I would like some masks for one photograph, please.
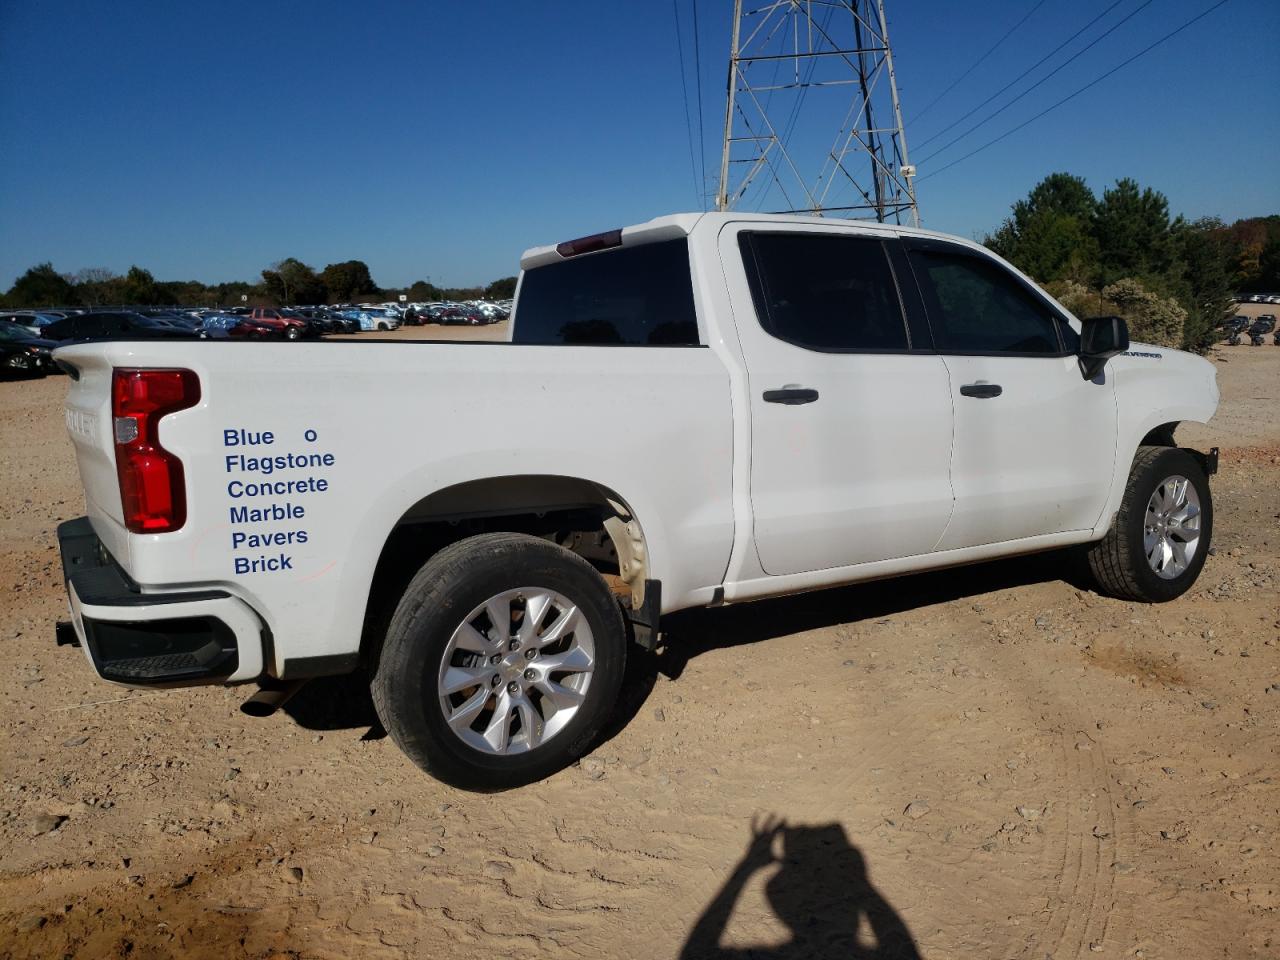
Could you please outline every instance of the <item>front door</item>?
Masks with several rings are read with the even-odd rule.
[[[922,338],[913,343],[889,260],[890,234],[844,227],[769,225],[727,225],[719,240],[738,333],[748,372],[751,425],[750,493],[758,558],[767,575],[787,575],[932,552],[947,525],[953,502],[948,472],[953,424],[947,369]]]
[[[1113,383],[1107,370],[1092,382],[1083,379],[1077,359],[1078,336],[1066,319],[1044,296],[992,257],[976,250],[946,241],[906,239],[905,244],[926,307],[935,343],[947,368],[955,418],[951,476],[956,500],[954,514],[938,549],[944,550],[1089,529],[1098,522],[1110,489],[1117,439],[1117,416]]]

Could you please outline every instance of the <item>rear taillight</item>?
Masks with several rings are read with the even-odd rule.
[[[134,533],[157,533],[180,529],[186,520],[185,485],[181,460],[160,446],[158,434],[159,421],[166,415],[195,405],[200,399],[199,379],[193,371],[181,369],[117,369],[113,371],[112,406],[116,459],[125,526]]]

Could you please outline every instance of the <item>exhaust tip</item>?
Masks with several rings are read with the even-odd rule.
[[[276,712],[302,688],[306,681],[300,679],[286,682],[278,686],[263,687],[241,704],[240,711],[246,715],[257,718],[270,717]]]
[[[55,638],[57,646],[63,646],[65,645],[80,648],[81,644],[73,624],[69,621],[58,621],[55,626]]]
[[[279,708],[277,704],[268,703],[257,699],[251,698],[243,703],[240,708],[241,712],[246,715],[257,718],[265,718],[274,714]]]

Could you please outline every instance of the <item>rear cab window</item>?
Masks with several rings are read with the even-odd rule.
[[[587,254],[527,270],[522,279],[513,325],[513,343],[528,345],[566,344],[570,345],[696,346],[699,340],[686,237]]]

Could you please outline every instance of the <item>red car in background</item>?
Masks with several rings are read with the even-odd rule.
[[[255,320],[250,317],[242,317],[239,322],[226,330],[226,337],[238,339],[276,339],[287,336],[286,329],[279,324],[266,320]],[[289,339],[297,339],[296,336]]]
[[[253,309],[248,319],[255,323],[274,327],[286,340],[297,340],[308,335],[312,332],[306,319],[275,308],[258,307]]]

